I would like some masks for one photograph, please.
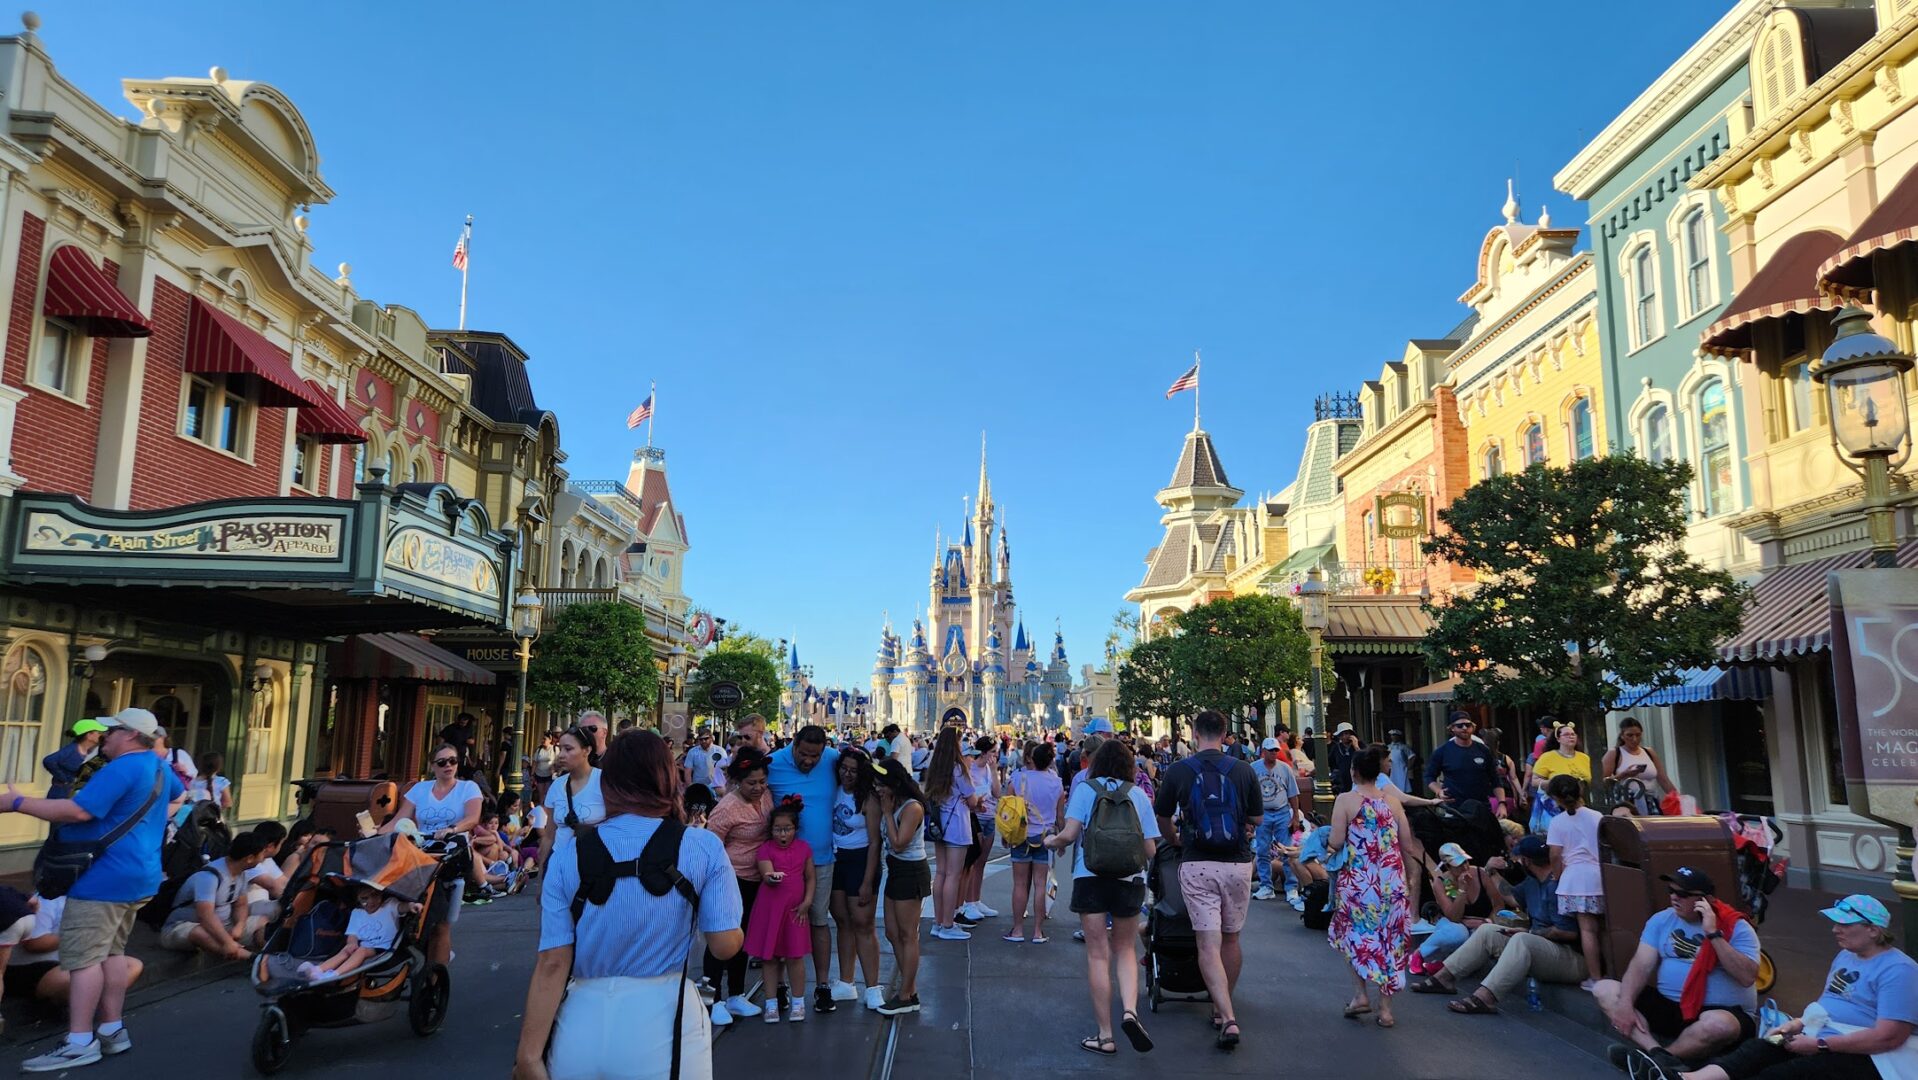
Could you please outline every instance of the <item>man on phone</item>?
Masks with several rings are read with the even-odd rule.
[[[1551,874],[1551,851],[1542,837],[1525,836],[1512,848],[1527,876],[1511,891],[1530,919],[1530,928],[1521,929],[1485,922],[1478,927],[1464,945],[1451,954],[1438,972],[1414,982],[1410,988],[1417,993],[1455,993],[1458,981],[1491,968],[1473,994],[1454,999],[1448,1006],[1455,1014],[1474,1015],[1497,1013],[1500,1000],[1507,1000],[1531,978],[1554,983],[1578,984],[1586,975],[1576,917],[1558,911],[1555,879]],[[1481,880],[1500,881],[1488,876]]]

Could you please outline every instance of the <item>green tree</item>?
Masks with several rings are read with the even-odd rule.
[[[772,721],[779,718],[779,700],[782,688],[771,652],[776,650],[769,641],[765,650],[747,644],[735,645],[735,638],[730,635],[701,659],[688,684],[688,701],[695,712],[711,716],[714,712],[709,690],[715,683],[729,681],[738,684],[744,695],[744,702],[737,711],[738,717],[757,712]]]
[[[1310,643],[1295,605],[1274,596],[1259,593],[1220,599],[1196,606],[1176,618],[1177,642],[1172,658],[1193,702],[1237,716],[1249,707],[1255,714],[1253,725],[1261,737],[1265,734],[1264,712],[1268,704],[1294,696],[1308,681]]]
[[[551,627],[538,640],[529,670],[528,701],[566,717],[595,707],[609,716],[648,716],[659,701],[660,684],[643,611],[634,605],[618,602],[575,603],[560,610]]]
[[[1174,655],[1180,639],[1167,635],[1135,645],[1119,668],[1116,709],[1131,730],[1142,730],[1153,717],[1169,719],[1176,737],[1180,722],[1195,710]]]
[[[1679,460],[1654,465],[1633,455],[1581,460],[1568,467],[1535,466],[1472,486],[1437,516],[1446,529],[1424,545],[1426,553],[1478,574],[1473,590],[1425,605],[1435,622],[1424,648],[1435,669],[1462,673],[1458,694],[1465,700],[1554,710],[1567,720],[1595,719],[1617,700],[1621,685],[1676,686],[1681,669],[1715,663],[1717,642],[1737,631],[1749,593],[1727,573],[1699,566],[1684,549],[1690,467]]]
[[[1114,666],[1122,666],[1131,652],[1137,646],[1140,623],[1138,610],[1130,608],[1121,608],[1113,615],[1105,641],[1105,652],[1099,671],[1106,673],[1111,671]]]

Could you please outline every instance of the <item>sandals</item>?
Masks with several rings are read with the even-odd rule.
[[[1372,1011],[1372,1006],[1368,1003],[1361,1005],[1348,1005],[1343,1011],[1344,1018],[1349,1019],[1357,1019],[1361,1016]]]
[[[1128,1039],[1136,1052],[1143,1053],[1150,1052],[1153,1048],[1153,1043],[1134,1012],[1125,1012],[1122,1018],[1121,1029]]]
[[[1049,938],[1040,934],[1036,934],[1030,938],[1030,943],[1037,944],[1044,944],[1048,942]]]
[[[1002,940],[1011,943],[1024,943],[1028,940],[1023,936],[1009,932],[1002,935]]]
[[[1396,1023],[1395,1018],[1391,1018],[1383,1016],[1379,1016],[1375,1020],[1376,1025],[1381,1028],[1388,1029],[1395,1027]]]
[[[1414,993],[1425,994],[1451,994],[1456,992],[1456,987],[1447,987],[1434,976],[1426,976],[1412,982],[1409,986],[1409,990]]]
[[[1082,1038],[1079,1043],[1081,1049],[1103,1056],[1115,1056],[1117,1052],[1116,1042],[1110,1038],[1104,1038],[1097,1036]]]
[[[1234,1020],[1229,1020],[1224,1023],[1216,1040],[1216,1045],[1220,1050],[1230,1052],[1235,1050],[1240,1042],[1239,1024]]]
[[[1500,1010],[1494,1005],[1488,1003],[1474,994],[1452,1000],[1447,1006],[1452,1012],[1464,1015],[1493,1015],[1498,1014]]]

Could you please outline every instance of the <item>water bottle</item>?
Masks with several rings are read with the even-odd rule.
[[[1527,979],[1527,994],[1526,1003],[1530,1012],[1542,1012],[1543,1004],[1539,989],[1539,985],[1535,976]]]

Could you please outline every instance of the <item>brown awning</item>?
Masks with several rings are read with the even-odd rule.
[[[1869,568],[1874,564],[1871,551],[1858,551],[1771,570],[1752,587],[1752,602],[1745,615],[1741,630],[1718,649],[1723,661],[1767,662],[1829,650],[1831,613],[1827,578],[1834,571]],[[1896,551],[1897,565],[1906,568],[1918,567],[1918,541],[1907,541]]]
[[[1842,249],[1827,259],[1818,269],[1818,285],[1828,295],[1847,301],[1868,304],[1872,302],[1874,285],[1872,254],[1889,250],[1918,239],[1918,169],[1912,169],[1853,232]]]
[[[1453,675],[1437,681],[1399,694],[1399,701],[1406,704],[1440,702],[1447,702],[1452,700],[1460,682],[1459,675]]]
[[[45,314],[70,321],[90,337],[147,337],[151,331],[146,319],[134,304],[122,294],[116,283],[79,248],[64,245],[54,252],[49,264],[43,309]]]
[[[1419,596],[1361,595],[1331,596],[1327,609],[1327,626],[1324,636],[1326,647],[1334,653],[1416,653],[1432,624],[1422,609]]]
[[[1821,230],[1802,233],[1787,240],[1766,262],[1725,308],[1725,314],[1710,326],[1701,337],[1701,350],[1718,355],[1737,357],[1752,347],[1752,328],[1767,320],[1819,310],[1837,310],[1842,301],[1819,292],[1817,269],[1844,244],[1837,234]]]
[[[223,373],[255,376],[259,381],[259,405],[283,408],[319,407],[326,395],[317,393],[294,371],[289,356],[256,330],[196,299],[190,302],[184,371],[200,373]]]
[[[319,399],[319,404],[299,406],[296,423],[298,433],[320,443],[336,444],[363,443],[369,441],[356,419],[332,399],[326,389],[312,380],[305,381]]]
[[[493,685],[498,681],[495,674],[437,646],[417,634],[391,632],[355,635],[335,650],[336,662],[330,663],[330,677],[347,679],[405,679],[437,683],[460,683],[476,685]]]

